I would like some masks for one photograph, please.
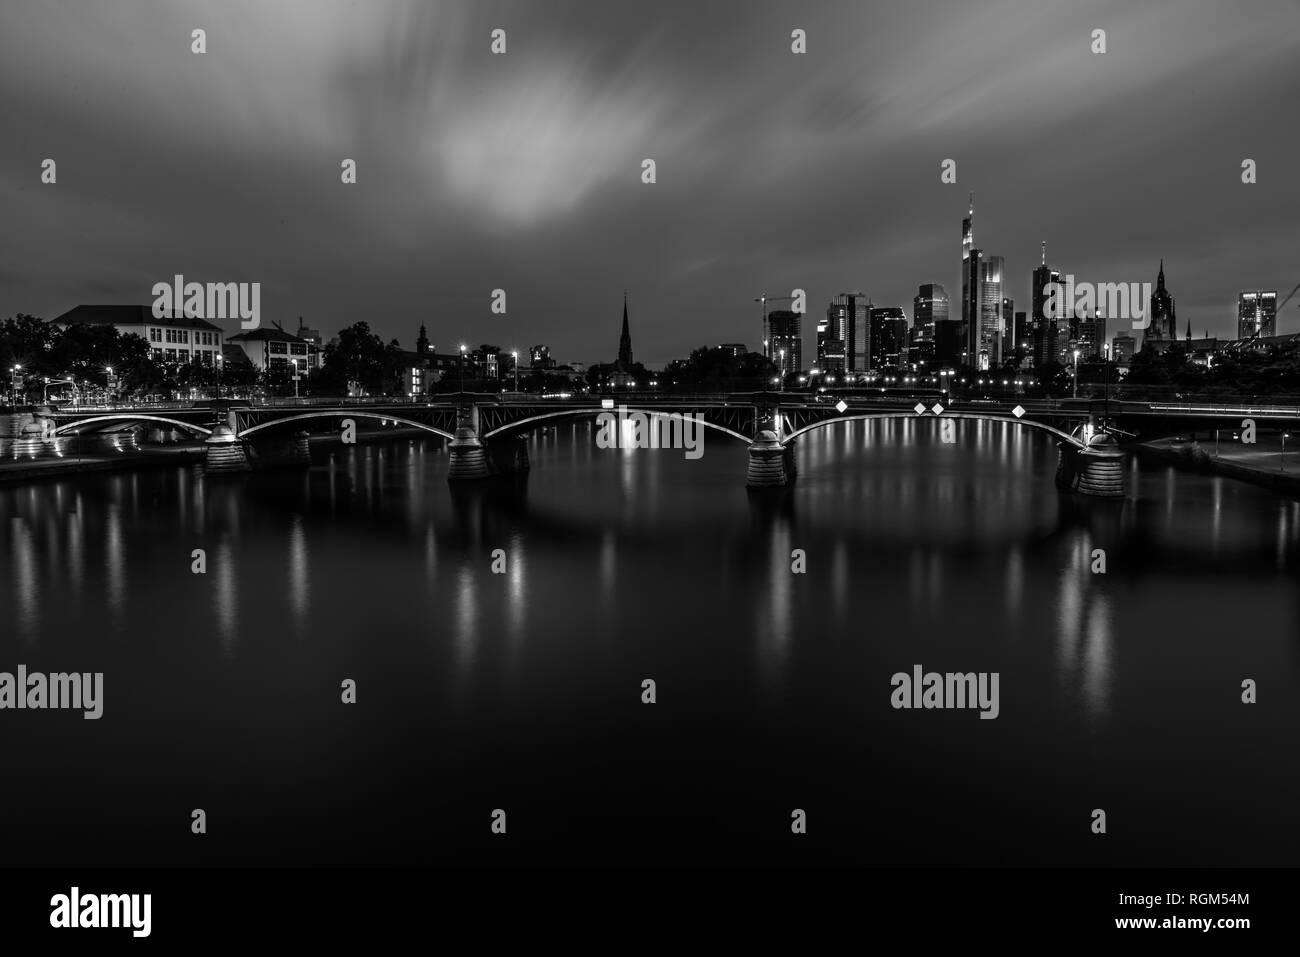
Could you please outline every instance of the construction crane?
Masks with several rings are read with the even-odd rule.
[[[763,357],[770,359],[768,323],[766,306],[769,301],[779,302],[782,301],[793,301],[795,296],[770,296],[766,294],[761,295],[753,300],[753,301],[762,303],[762,335]]]

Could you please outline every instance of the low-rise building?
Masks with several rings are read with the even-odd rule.
[[[220,327],[204,319],[180,316],[158,318],[153,315],[152,306],[110,304],[106,305],[79,305],[50,321],[64,328],[74,325],[111,325],[121,334],[136,334],[149,343],[154,360],[161,363],[189,363],[195,361],[211,366],[221,354],[225,337]]]
[[[315,371],[321,363],[321,348],[309,340],[288,332],[276,325],[269,328],[264,327],[227,337],[227,343],[241,349],[253,365],[261,372],[280,366],[297,365],[302,375]]]

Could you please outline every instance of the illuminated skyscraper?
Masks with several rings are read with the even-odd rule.
[[[949,300],[945,288],[940,284],[931,283],[919,285],[918,294],[914,299],[914,329],[917,335],[933,340],[935,336],[935,321],[949,321]]]
[[[1049,285],[1060,282],[1060,272],[1047,264],[1045,256],[1046,242],[1042,246],[1042,259],[1040,265],[1033,271],[1031,279],[1031,299],[1030,336],[1032,340],[1031,360],[1033,365],[1041,366],[1050,361],[1056,360],[1060,346],[1057,340],[1067,338],[1060,335],[1061,326],[1066,320],[1062,317],[1049,317],[1046,313],[1046,303],[1049,297]]]
[[[871,309],[871,363],[873,369],[900,368],[903,362],[903,355],[907,347],[908,324],[904,309],[897,307],[887,307]]]
[[[962,222],[962,287],[961,318],[964,343],[963,355],[957,361],[974,366],[978,357],[980,303],[981,251],[973,246],[973,191],[969,200],[968,216]]]
[[[801,314],[790,310],[777,310],[768,314],[770,354],[772,360],[779,370],[784,369],[785,373],[803,370],[802,351]]]
[[[1240,292],[1239,300],[1238,339],[1245,339],[1257,336],[1262,338],[1275,336],[1277,295],[1276,290],[1262,291]]]
[[[1004,260],[1002,256],[989,256],[983,258],[980,264],[980,314],[977,368],[982,370],[998,364],[1001,359],[1001,351],[1003,307],[1003,282]]]
[[[870,302],[861,292],[841,293],[834,297],[827,309],[826,338],[827,343],[834,343],[824,350],[822,346],[821,325],[819,322],[819,342],[818,367],[824,369],[832,368],[822,359],[823,351],[832,357],[840,355],[839,371],[867,371],[869,360],[869,324]]]

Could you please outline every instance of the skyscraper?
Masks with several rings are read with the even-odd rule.
[[[1061,318],[1046,316],[1046,303],[1049,297],[1049,285],[1060,282],[1060,272],[1046,264],[1046,243],[1042,242],[1042,262],[1031,274],[1031,303],[1030,332],[1032,340],[1032,365],[1039,366],[1057,360],[1059,348],[1058,341]]]
[[[862,292],[848,292],[835,296],[828,307],[827,312],[828,339],[839,339],[842,344],[841,350],[845,358],[842,370],[863,372],[869,369],[870,301]],[[819,367],[824,368],[821,352],[819,339]]]
[[[1245,339],[1255,336],[1262,338],[1275,336],[1277,292],[1273,291],[1244,291],[1239,294],[1238,339]]]
[[[1014,311],[1011,326],[1012,330],[1010,344],[1013,355],[1017,353],[1020,357],[1019,367],[1023,368],[1032,363],[1033,355],[1033,343],[1026,311]],[[1014,309],[1014,300],[1007,300],[1012,303]]]
[[[902,357],[907,345],[908,325],[904,310],[898,306],[871,309],[871,363],[873,369],[899,368],[902,364]]]
[[[984,370],[1001,362],[1001,351],[1003,307],[1003,281],[1004,259],[1000,256],[986,256],[980,262],[980,315],[978,349],[978,368]]]
[[[777,310],[768,314],[770,357],[779,370],[783,369],[786,373],[803,370],[802,352],[801,314],[790,310]]]
[[[1000,360],[1013,359],[1017,343],[1015,323],[1014,300],[1008,297],[1003,297],[1001,301],[1000,330]]]
[[[938,357],[937,334],[936,323],[942,323],[945,327],[949,325],[948,315],[949,303],[946,291],[941,284],[923,284],[918,287],[918,294],[914,299],[912,339],[913,354],[918,365],[933,366]]]
[[[962,299],[961,312],[962,332],[964,339],[964,354],[959,361],[974,367],[978,356],[980,304],[981,251],[973,246],[973,191],[970,195],[968,215],[962,222]]]
[[[949,320],[949,300],[944,285],[931,283],[918,286],[918,294],[914,299],[914,328],[918,335],[931,339],[935,338],[935,322]]]

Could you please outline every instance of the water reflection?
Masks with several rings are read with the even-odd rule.
[[[72,664],[98,654],[142,672],[141,685],[187,690],[166,712],[195,748],[154,741],[186,788],[207,786],[215,755],[239,753],[242,764],[221,771],[275,780],[287,759],[302,765],[304,786],[364,804],[377,777],[398,781],[432,766],[528,792],[560,777],[577,793],[600,792],[623,751],[674,767],[679,781],[727,762],[745,762],[749,781],[795,766],[848,807],[866,793],[882,760],[906,771],[915,754],[934,755],[981,780],[999,806],[1019,807],[1041,779],[1077,780],[1071,759],[1095,744],[1112,758],[1089,783],[1166,807],[1163,776],[1143,770],[1142,755],[1160,726],[1125,687],[1166,688],[1171,661],[1157,639],[1178,635],[1178,672],[1197,683],[1268,670],[1277,710],[1257,741],[1290,748],[1300,713],[1300,600],[1268,601],[1298,591],[1289,579],[1300,543],[1300,505],[1258,487],[1132,466],[1129,498],[1104,503],[1060,495],[1052,484],[1056,448],[1043,437],[1000,424],[961,423],[954,445],[940,442],[932,418],[850,423],[809,433],[798,442],[799,483],[785,491],[745,490],[746,446],[711,434],[699,461],[675,451],[596,450],[590,423],[571,423],[529,441],[533,471],[524,478],[483,484],[447,482],[447,456],[418,442],[327,451],[310,470],[216,478],[176,468],[0,489],[0,614],[29,659],[53,651]],[[937,669],[999,670],[1006,703],[997,722],[898,719],[886,706],[889,673],[918,661]],[[338,742],[338,676],[360,677],[368,738],[344,742],[377,773],[339,779],[332,748],[304,748],[303,740]],[[172,717],[222,708],[235,695],[258,740],[238,748],[205,718]],[[638,737],[636,689],[650,673],[674,708],[649,737]],[[159,703],[148,695],[119,704],[122,729],[155,728]],[[1300,783],[1288,764],[1268,797],[1280,806],[1300,798]],[[1227,800],[1230,774],[1198,782],[1206,800]],[[1225,611],[1216,597],[1231,588],[1260,597]],[[207,575],[189,573],[192,549],[207,549]],[[1231,615],[1231,628],[1205,628],[1206,611]],[[276,694],[266,694],[267,674],[296,676]],[[927,820],[920,808],[907,821],[910,834],[924,832]],[[1189,709],[1174,691],[1162,691],[1161,707]],[[505,574],[493,573],[493,549],[505,552]],[[1215,716],[1231,738],[1236,712]]]

